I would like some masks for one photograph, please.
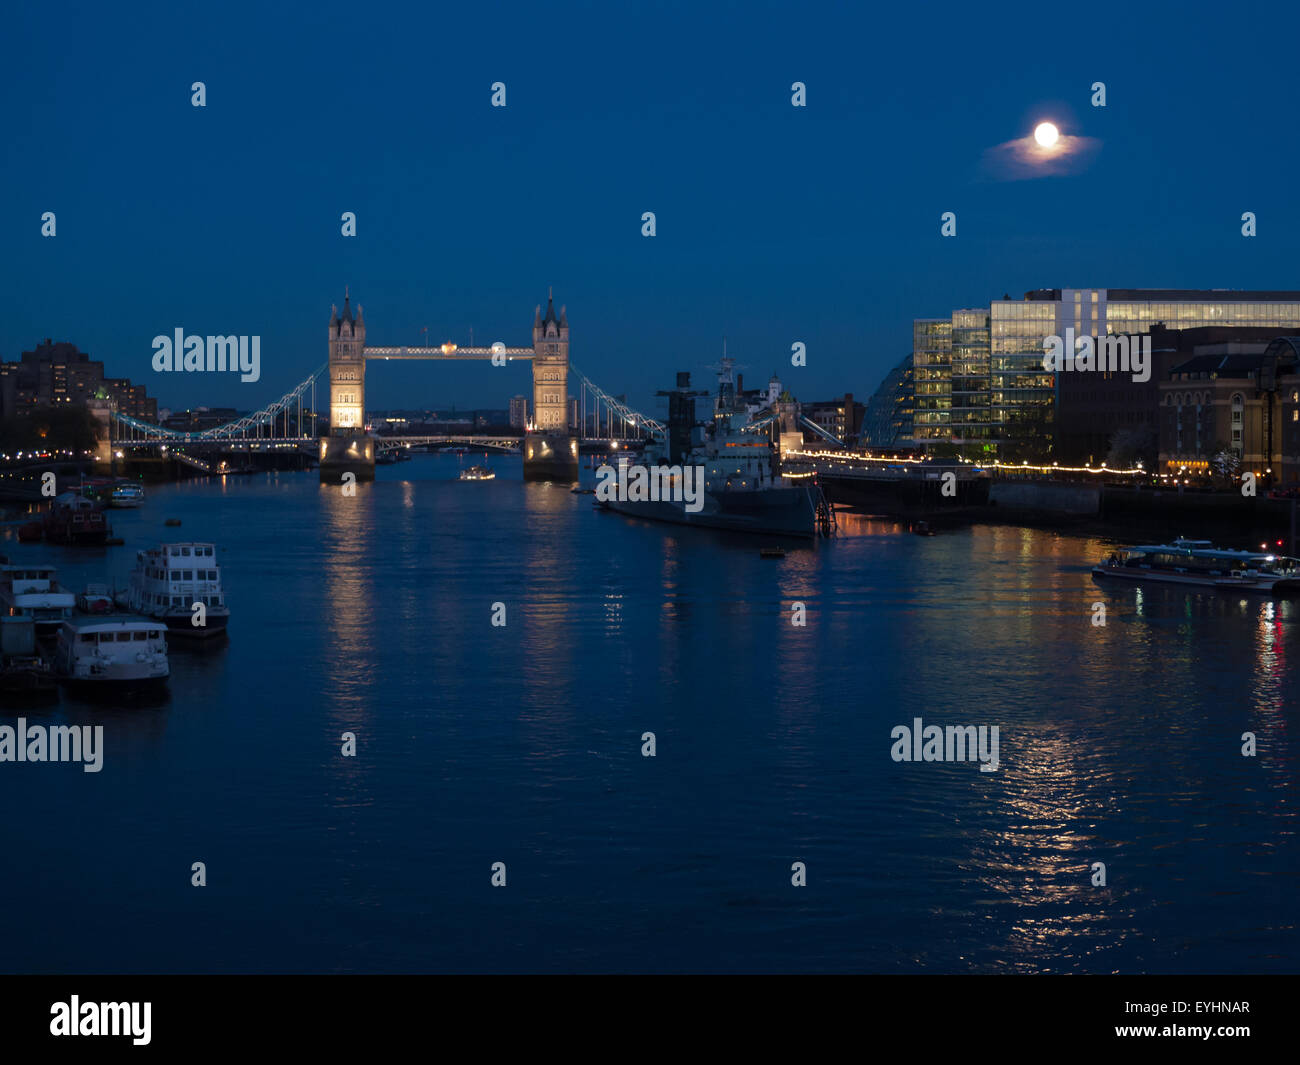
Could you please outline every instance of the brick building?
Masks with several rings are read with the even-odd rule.
[[[1119,371],[1064,372],[1057,374],[1056,416],[1057,452],[1063,465],[1098,464],[1106,460],[1118,432],[1149,436],[1154,448],[1160,433],[1162,390],[1174,366],[1213,349],[1219,353],[1261,353],[1278,334],[1277,328],[1250,326],[1217,326],[1170,330],[1159,324],[1151,327],[1151,363],[1147,382],[1134,381],[1131,373]]]
[[[852,393],[846,393],[844,397],[822,402],[810,402],[802,404],[802,411],[805,416],[831,433],[838,439],[845,442],[856,442],[866,409],[864,404],[854,401]],[[813,439],[813,434],[806,433],[806,438]]]
[[[1300,337],[1279,337],[1266,344],[1227,343],[1198,346],[1193,357],[1175,365],[1159,389],[1159,456],[1161,473],[1211,474],[1214,455],[1224,447],[1239,459],[1241,472],[1254,472],[1262,485],[1300,481]]]
[[[33,350],[23,352],[19,362],[0,363],[0,417],[9,417],[42,407],[84,406],[94,398],[107,399],[120,412],[150,422],[157,421],[157,402],[148,397],[145,386],[133,384],[126,378],[105,378],[103,363],[78,350],[75,344],[47,339]]]

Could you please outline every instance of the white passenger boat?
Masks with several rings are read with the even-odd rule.
[[[491,468],[483,466],[471,466],[460,471],[459,480],[489,480],[495,478],[495,473]]]
[[[54,567],[39,565],[6,564],[0,567],[0,612],[11,617],[28,617],[34,620],[37,635],[52,635],[65,620],[73,615],[76,604],[76,596],[61,587],[56,580],[57,571]]]
[[[1300,595],[1300,559],[1270,553],[1230,550],[1213,547],[1210,541],[1181,539],[1168,544],[1127,547],[1116,552],[1092,569],[1093,579],[1156,582],[1237,592],[1251,592],[1280,595]]]
[[[118,596],[118,605],[125,609],[161,621],[173,635],[204,638],[226,632],[229,616],[222,586],[221,570],[213,543],[166,543],[137,553],[136,567],[131,574],[128,589]],[[198,626],[194,620],[201,617],[204,623]],[[196,605],[202,605],[203,611],[195,610]]]
[[[169,675],[165,630],[159,622],[146,618],[121,615],[100,618],[78,617],[66,621],[60,629],[54,657],[55,671],[60,681],[69,685],[102,690],[151,688],[164,685]]]
[[[142,485],[127,480],[113,485],[109,491],[109,505],[114,508],[133,508],[138,507],[145,501],[145,491]]]

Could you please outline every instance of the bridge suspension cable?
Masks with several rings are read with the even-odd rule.
[[[316,414],[314,387],[317,378],[328,369],[328,363],[320,367],[301,383],[274,402],[260,410],[225,424],[200,431],[188,432],[169,429],[162,426],[142,421],[116,411],[112,412],[112,419],[131,430],[131,439],[148,441],[165,440],[192,442],[235,439],[247,436],[249,431],[265,425],[273,425],[281,414],[285,414],[287,423],[289,410],[298,403],[299,434],[302,435],[302,398],[311,392],[310,410],[314,418]],[[314,426],[308,436],[315,436]]]
[[[663,424],[636,411],[606,393],[582,373],[571,361],[568,368],[576,377],[584,389],[589,390],[597,401],[604,404],[609,410],[618,415],[624,424],[640,431],[646,431],[650,436],[665,437],[666,431]],[[581,430],[585,432],[585,409],[582,416]],[[599,435],[599,409],[596,413],[596,428]]]
[[[802,425],[829,442],[839,447],[844,447],[845,443],[833,434],[807,417],[801,414],[799,417],[799,421]]]
[[[244,439],[266,425],[274,425],[281,416],[285,417],[286,439],[295,404],[300,437],[315,437],[315,427],[303,434],[303,400],[310,392],[309,409],[316,416],[315,387],[317,379],[328,370],[328,363],[317,368],[311,375],[278,399],[259,410],[221,425],[197,431],[175,430],[141,420],[116,410],[112,411],[113,428],[127,432],[113,437],[114,442],[167,442],[190,443]],[[617,417],[625,431],[631,429],[636,436],[648,435],[663,438],[666,434],[665,426],[660,422],[631,408],[608,394],[570,362],[569,368],[583,388],[584,413],[580,431],[586,430],[585,391],[590,391],[598,406],[594,416],[597,436],[600,430],[599,404],[607,407],[608,431],[613,436],[613,416]]]

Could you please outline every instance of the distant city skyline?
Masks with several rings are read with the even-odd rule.
[[[264,9],[160,12],[123,36],[110,9],[64,24],[39,9],[16,11],[2,81],[16,101],[0,192],[1,282],[11,304],[0,328],[0,358],[11,360],[46,337],[73,343],[169,406],[259,407],[325,362],[328,309],[349,289],[365,305],[373,343],[527,341],[534,308],[552,285],[573,326],[572,362],[646,412],[679,368],[704,376],[726,345],[750,374],[781,373],[796,396],[869,395],[910,348],[912,321],[1039,288],[1115,283],[1149,288],[1292,288],[1300,215],[1289,182],[1295,146],[1270,134],[1289,125],[1292,94],[1285,69],[1206,35],[1198,4],[1171,20],[1161,12],[1126,12],[1126,38],[1156,42],[1186,76],[1115,50],[1112,24],[1036,7],[1032,19],[898,8],[864,14],[773,5],[740,13],[660,8],[415,12],[358,23],[355,8],[327,4],[306,15]],[[407,394],[485,407],[528,388],[526,367],[377,366],[368,383],[374,407],[397,406]],[[263,372],[256,384],[152,374],[150,339],[179,326],[192,332],[261,336]],[[1080,171],[1028,180],[990,181],[980,164],[990,150],[1027,138],[1040,118],[1097,147]],[[1208,130],[1269,148],[1246,162],[1217,165]],[[940,63],[937,57],[954,48],[1007,63]],[[807,367],[789,366],[792,343],[807,345]],[[492,84],[508,86],[507,107],[491,107]],[[357,236],[341,236],[342,213],[355,212]],[[205,83],[206,107],[190,106],[193,82]],[[956,237],[939,235],[945,211],[956,214]],[[1269,32],[1283,33],[1293,14],[1274,12]],[[656,236],[640,235],[644,211],[656,213]],[[1258,217],[1256,237],[1240,234],[1245,211]],[[1107,83],[1106,107],[1091,106],[1095,82]],[[791,106],[793,83],[806,84],[806,107]],[[45,211],[57,215],[56,236],[40,235]]]

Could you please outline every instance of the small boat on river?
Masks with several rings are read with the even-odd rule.
[[[120,481],[111,486],[108,496],[109,506],[113,508],[136,508],[143,504],[145,497],[145,491],[142,485],[131,481]]]
[[[1178,538],[1169,544],[1126,547],[1115,552],[1092,569],[1093,579],[1101,582],[1114,580],[1163,583],[1233,592],[1250,592],[1283,596],[1300,595],[1300,560],[1263,551],[1241,551],[1214,547],[1210,541]]]

